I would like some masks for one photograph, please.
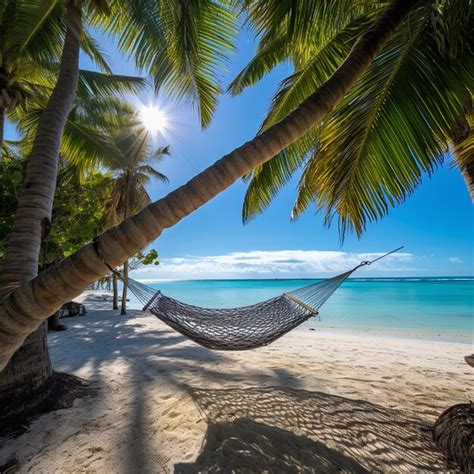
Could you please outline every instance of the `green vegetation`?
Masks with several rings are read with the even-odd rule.
[[[338,218],[342,239],[348,230],[361,235],[369,222],[376,221],[388,213],[389,209],[404,201],[421,182],[423,175],[430,175],[446,158],[447,149],[455,143],[460,168],[466,168],[473,146],[467,123],[472,113],[472,79],[474,75],[472,2],[464,0],[423,2],[391,39],[340,104],[319,124],[275,157],[252,172],[243,209],[244,220],[251,219],[266,208],[281,188],[297,173],[301,173],[292,217],[297,218],[312,205],[324,214],[327,224]],[[383,5],[366,2],[341,1],[334,12],[332,2],[283,2],[263,0],[249,3],[253,26],[261,33],[257,54],[229,87],[234,96],[253,84],[283,61],[290,61],[295,69],[292,75],[282,81],[274,97],[268,114],[261,127],[262,131],[284,118],[329,77],[333,74]]]
[[[41,266],[55,262],[73,253],[97,235],[104,227],[106,209],[105,202],[110,197],[110,174],[97,171],[89,173],[86,178],[80,180],[74,169],[65,165],[59,173],[51,224],[44,237],[39,264]],[[18,200],[18,194],[23,182],[23,174],[26,163],[24,159],[4,157],[0,162],[1,199],[0,231],[2,236],[7,236],[11,230]],[[7,242],[4,238],[0,243],[0,260],[3,259]]]

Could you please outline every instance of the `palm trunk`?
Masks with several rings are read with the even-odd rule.
[[[0,425],[3,419],[21,413],[25,414],[39,405],[50,396],[48,379],[52,373],[52,370],[47,348],[47,323],[43,322],[36,331],[30,334],[19,350],[15,352],[9,363],[1,374],[0,381]]]
[[[0,275],[0,295],[6,295],[23,283],[34,278],[37,274],[43,224],[46,218],[50,222],[57,175],[57,162],[63,129],[74,99],[78,83],[80,40],[81,14],[74,1],[70,0],[67,5],[66,17],[67,29],[57,83],[49,99],[40,121],[27,168],[24,188],[20,196],[13,229],[10,236],[3,269]],[[24,411],[34,404],[40,404],[44,398],[48,396],[49,377],[52,372],[47,346],[46,332],[41,322],[57,310],[47,313],[31,327],[29,333],[35,330],[24,343],[25,337],[19,339],[7,330],[2,334],[8,334],[16,340],[17,348],[24,342],[3,372],[0,381],[0,404],[3,416]],[[21,308],[12,309],[10,305],[10,310],[16,313],[14,317],[19,321],[24,318]],[[18,396],[27,394],[32,397],[29,401],[24,401]],[[37,319],[39,313],[30,316]],[[2,364],[4,368],[8,360],[4,360]]]
[[[81,293],[88,285],[109,271],[105,262],[112,267],[116,267],[157,238],[163,230],[174,225],[256,167],[264,163],[303,135],[335,107],[372,62],[375,56],[407,15],[417,4],[419,0],[393,0],[361,38],[338,70],[314,93],[286,118],[216,162],[187,183],[120,224],[101,235],[95,245],[90,244],[46,271],[32,281],[25,284],[4,300],[4,306],[0,308],[0,369],[2,368],[27,335],[64,302]]]
[[[123,265],[123,287],[122,292],[121,311],[121,315],[125,315],[127,312],[127,305],[126,303],[127,299],[128,281],[128,277],[129,265],[128,260],[126,260]]]
[[[35,277],[37,273],[39,252],[41,245],[42,223],[46,218],[50,222],[57,177],[57,165],[61,140],[64,127],[75,97],[79,75],[79,64],[81,13],[74,0],[68,0],[66,18],[68,25],[57,83],[42,114],[27,167],[24,187],[20,196],[13,227],[6,252],[5,261],[0,278],[0,294],[6,294],[23,282]]]
[[[113,295],[113,310],[117,310],[118,308],[118,278],[116,274],[112,274]]]

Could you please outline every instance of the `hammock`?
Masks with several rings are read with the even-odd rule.
[[[401,249],[401,247],[370,261],[364,261],[351,270],[336,276],[283,294],[260,303],[249,306],[227,309],[215,309],[193,306],[164,295],[161,291],[150,287],[129,277],[126,283],[130,290],[144,306],[143,311],[147,310],[178,332],[204,347],[215,350],[246,350],[268,345],[305,321],[318,314],[320,308],[332,294],[354,271],[363,266],[368,265]],[[114,271],[122,279],[122,275]]]

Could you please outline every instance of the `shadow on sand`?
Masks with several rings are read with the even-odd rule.
[[[190,389],[193,398],[208,421],[208,430],[202,451],[194,463],[179,464],[175,466],[175,473],[216,472],[325,472],[433,472],[446,471],[446,464],[443,457],[437,450],[431,439],[431,426],[414,417],[361,400],[354,400],[324,393],[290,389],[279,387],[216,390]]]

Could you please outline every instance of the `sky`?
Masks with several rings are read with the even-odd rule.
[[[404,245],[402,251],[370,267],[362,269],[358,276],[459,276],[474,275],[474,209],[459,171],[451,165],[447,156],[446,164],[431,177],[425,176],[422,184],[413,195],[381,221],[370,225],[361,239],[349,234],[341,245],[336,224],[329,229],[323,225],[321,216],[310,210],[296,222],[290,222],[290,212],[295,196],[297,177],[287,185],[264,213],[245,226],[240,219],[246,185],[240,181],[172,228],[165,231],[152,245],[160,254],[160,265],[143,268],[135,272],[134,277],[148,279],[265,278],[324,277],[349,268],[360,261]],[[201,131],[197,114],[190,105],[172,102],[163,92],[157,98],[151,89],[131,100],[136,103],[157,104],[165,110],[169,124],[165,136],[159,139],[159,144],[171,146],[171,156],[161,164],[160,171],[169,177],[169,185],[158,182],[151,183],[148,190],[153,199],[158,199],[185,182],[218,159],[255,135],[268,108],[270,100],[280,81],[291,72],[288,66],[281,66],[256,85],[237,97],[223,95],[210,128]],[[248,32],[241,32],[236,50],[223,77],[223,85],[228,84],[250,59],[255,49],[253,38]],[[100,38],[108,55],[115,74],[139,75],[132,62],[120,55],[110,39]],[[92,68],[87,58],[81,57],[81,68]],[[13,131],[7,127],[7,138]]]

